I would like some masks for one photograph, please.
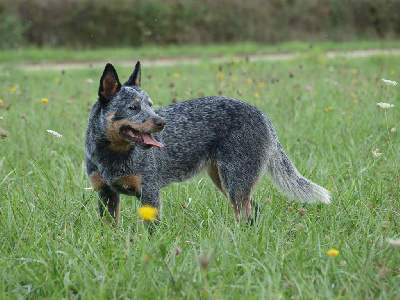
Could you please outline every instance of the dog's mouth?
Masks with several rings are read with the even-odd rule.
[[[151,133],[145,133],[137,131],[130,127],[122,127],[120,131],[121,135],[127,140],[131,142],[134,142],[146,148],[151,147],[155,147],[160,148],[164,146],[163,144],[155,140]]]

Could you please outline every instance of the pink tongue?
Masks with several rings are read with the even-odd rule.
[[[151,145],[155,147],[160,148],[164,146],[163,144],[157,141],[151,136],[148,134],[144,134],[142,133],[143,142],[148,145]]]

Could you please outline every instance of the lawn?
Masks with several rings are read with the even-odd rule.
[[[286,152],[301,173],[332,192],[332,205],[306,205],[291,200],[280,194],[265,177],[252,194],[261,207],[261,214],[257,226],[236,225],[230,204],[214,187],[204,172],[187,182],[174,184],[162,190],[163,206],[162,222],[151,237],[137,213],[140,202],[130,197],[122,196],[120,225],[116,228],[101,224],[97,209],[97,196],[90,188],[84,166],[84,140],[88,115],[97,95],[98,83],[103,70],[94,67],[81,70],[27,72],[11,64],[0,69],[0,126],[2,130],[0,144],[0,298],[108,299],[117,298],[154,299],[186,298],[191,299],[316,299],[333,298],[356,299],[395,299],[400,296],[400,250],[389,243],[388,239],[400,239],[400,186],[399,129],[399,86],[388,86],[381,78],[400,82],[400,62],[398,57],[380,56],[352,59],[330,58],[313,51],[294,60],[277,62],[231,62],[155,67],[142,66],[142,86],[158,107],[177,101],[208,95],[225,95],[239,99],[256,106],[268,115]],[[134,69],[120,66],[114,64],[123,83]],[[379,108],[378,102],[394,104],[390,109]],[[332,249],[339,250],[338,255],[331,257],[326,252]],[[63,135],[60,139],[45,130],[53,130]]]
[[[13,64],[21,62],[88,62],[103,61],[107,59],[111,61],[128,60],[137,57],[144,59],[171,58],[192,57],[208,58],[214,56],[226,56],[231,57],[235,55],[257,54],[261,55],[264,54],[288,52],[301,53],[308,53],[310,50],[315,51],[338,51],[384,49],[388,50],[400,48],[400,41],[396,40],[380,41],[361,40],[361,41],[348,42],[344,43],[326,42],[309,43],[296,41],[286,42],[270,45],[259,44],[250,42],[222,45],[205,45],[175,46],[173,45],[164,47],[154,46],[148,46],[134,49],[130,48],[121,48],[117,49],[113,48],[91,49],[84,49],[78,50],[74,49],[45,47],[41,48],[22,48],[2,50],[0,54],[0,63],[7,64]]]

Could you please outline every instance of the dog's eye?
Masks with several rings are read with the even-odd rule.
[[[129,106],[128,109],[133,111],[138,110],[138,107],[134,106]]]

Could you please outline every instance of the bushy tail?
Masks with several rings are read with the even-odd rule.
[[[308,203],[321,202],[328,204],[330,203],[330,195],[329,191],[305,178],[298,171],[285,153],[280,143],[277,141],[277,151],[268,158],[267,171],[271,179],[283,193],[292,198],[299,201]]]

